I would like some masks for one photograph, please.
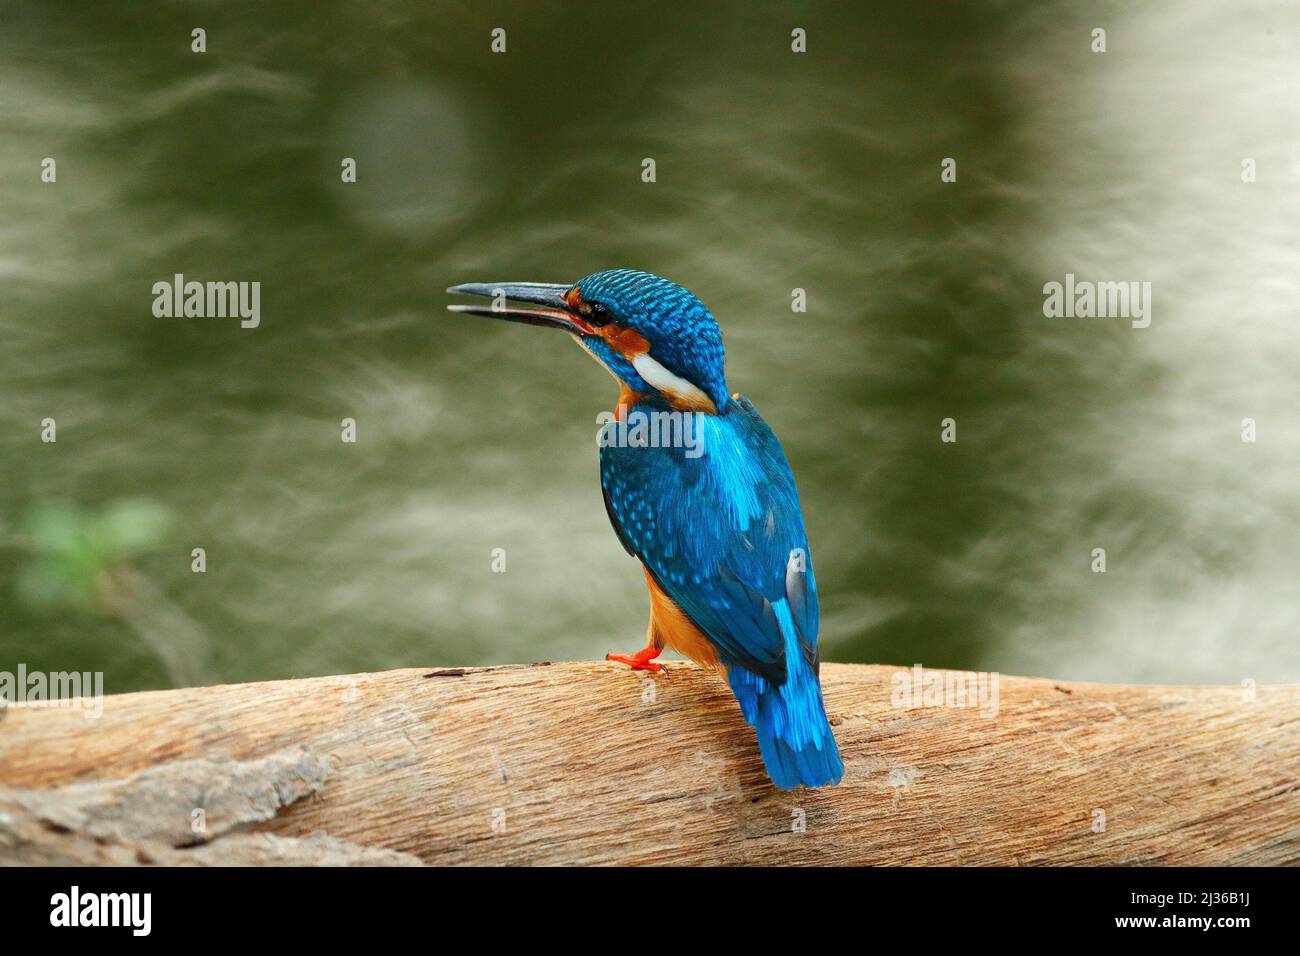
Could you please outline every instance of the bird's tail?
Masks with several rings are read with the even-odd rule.
[[[728,667],[728,678],[746,720],[754,729],[767,772],[777,787],[788,790],[801,784],[810,788],[839,784],[843,774],[843,765],[834,736],[825,713],[819,680],[812,666],[799,654],[792,663],[787,659],[788,680],[780,686],[738,666]]]

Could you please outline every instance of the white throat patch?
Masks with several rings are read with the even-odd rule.
[[[632,364],[637,373],[649,384],[664,394],[677,399],[683,404],[694,409],[718,411],[712,401],[705,393],[692,383],[671,372],[646,352],[638,355],[632,360]]]

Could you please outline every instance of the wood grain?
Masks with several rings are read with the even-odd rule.
[[[998,707],[899,706],[892,694],[904,668],[824,664],[827,706],[846,761],[846,777],[837,789],[784,793],[768,783],[751,733],[719,676],[685,663],[654,679],[605,662],[389,672],[110,696],[96,720],[76,710],[10,706],[0,719],[0,862],[73,862],[551,864],[1287,864],[1300,860],[1300,687],[1224,688],[1129,687],[1000,677]],[[214,822],[204,834],[191,832],[196,808]]]

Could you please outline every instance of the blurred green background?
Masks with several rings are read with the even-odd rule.
[[[1117,681],[1224,682],[1300,680],[1300,425],[1299,227],[1300,7],[1276,2],[788,4],[387,3],[4,4],[0,62],[0,669],[103,670],[108,691],[419,666],[594,657],[642,646],[646,608],[643,577],[609,530],[596,478],[596,415],[615,399],[609,377],[562,336],[447,316],[447,284],[484,280],[565,281],[618,265],[660,272],[697,292],[725,329],[730,385],[750,397],[781,436],[801,487],[822,596],[824,657]],[[1043,318],[1041,287],[1069,271],[1085,279],[1153,282],[1153,325]],[[155,319],[151,286],[179,272],[191,280],[261,281],[261,327],[244,331],[234,319]],[[1090,52],[1092,28],[1108,30],[1108,53]],[[939,442],[942,418],[957,420],[958,443]],[[358,421],[358,443],[340,442],[342,418]],[[958,182],[940,182],[942,158],[958,160]],[[489,52],[492,28],[507,30],[507,53]],[[342,158],[357,159],[358,182],[340,182]],[[807,30],[807,54],[790,52],[792,28]],[[1242,418],[1258,420],[1259,441],[1241,442]],[[192,28],[207,30],[207,53],[190,52]],[[57,183],[40,182],[42,158],[57,160]],[[1242,158],[1257,160],[1258,182],[1241,182]],[[656,159],[657,183],[640,181],[642,158]],[[808,312],[790,311],[794,287],[807,290]],[[44,418],[57,421],[57,443],[39,441]],[[1095,547],[1107,548],[1107,573],[1090,570]],[[492,573],[492,549],[505,549],[507,573]],[[196,547],[206,549],[207,572],[190,571]]]

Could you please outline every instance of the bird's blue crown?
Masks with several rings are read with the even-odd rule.
[[[651,273],[626,269],[614,269],[591,274],[578,281],[574,287],[580,297],[608,321],[637,332],[648,341],[653,358],[671,372],[693,384],[709,397],[720,412],[727,407],[728,395],[725,379],[724,351],[719,326],[709,311],[695,295],[673,282]],[[636,390],[641,378],[628,362],[599,339],[586,344],[620,377]]]

